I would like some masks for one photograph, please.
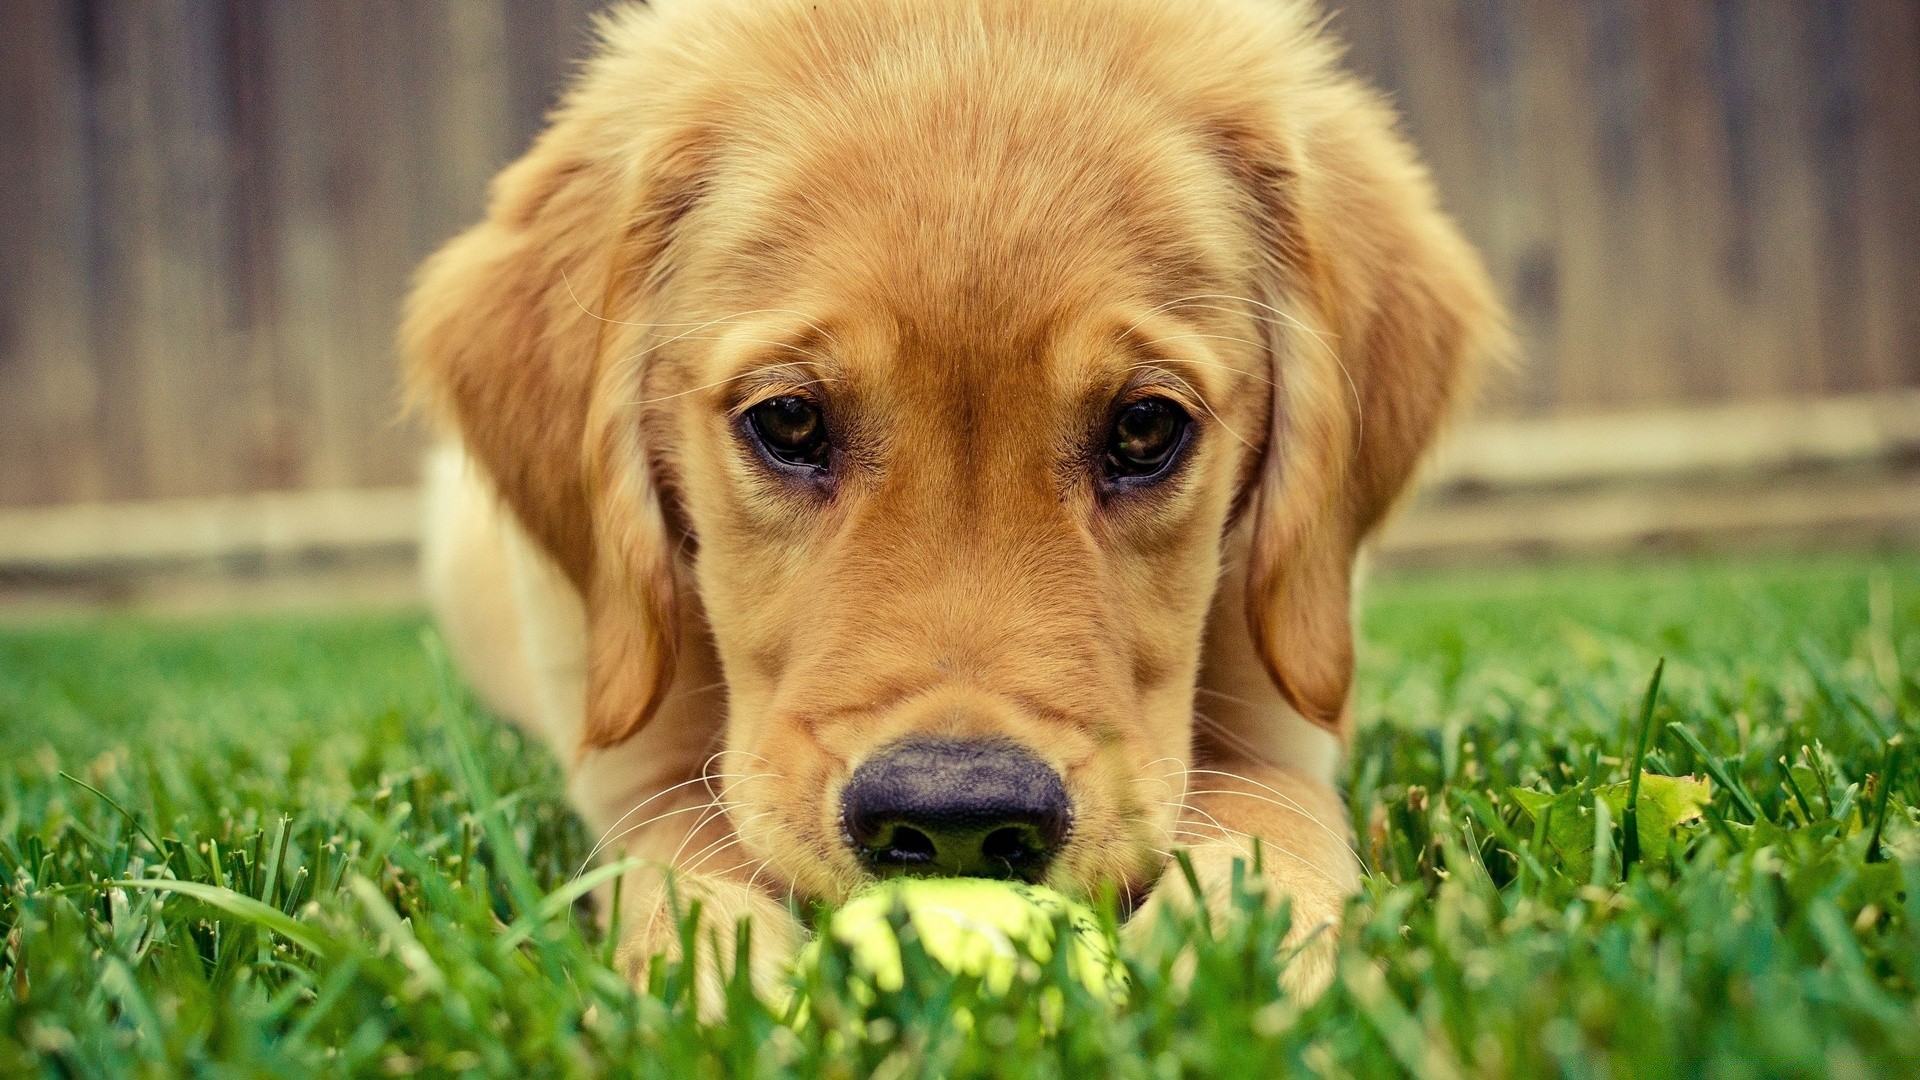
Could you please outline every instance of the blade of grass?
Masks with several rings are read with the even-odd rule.
[[[1594,823],[1594,840],[1591,865],[1590,884],[1596,887],[1604,887],[1612,884],[1613,829],[1610,810],[1603,796],[1597,793],[1593,797]]]
[[[1186,849],[1182,848],[1172,852],[1193,899],[1193,904],[1201,929],[1211,938],[1213,930],[1205,892],[1198,879],[1197,872],[1192,862],[1190,854]]]
[[[336,945],[321,931],[300,922],[277,908],[229,889],[204,883],[171,879],[121,879],[104,883],[116,887],[175,893],[198,901],[241,920],[276,933],[317,956],[325,957]]]
[[[534,909],[520,916],[496,941],[496,950],[503,955],[510,952],[532,936],[540,926],[569,909],[573,902],[601,884],[648,863],[647,859],[631,857],[598,868],[571,881],[544,897]]]
[[[104,801],[127,819],[136,832],[146,840],[158,856],[165,859],[165,849],[141,823],[137,817],[112,798],[97,788],[62,770],[57,774],[62,778],[89,791]]]
[[[1777,759],[1782,771],[1783,783],[1809,825],[1814,821],[1814,812],[1809,801],[1792,774],[1792,768],[1788,759],[1783,755]]]
[[[1716,756],[1709,751],[1694,733],[1681,722],[1675,721],[1668,724],[1668,729],[1680,737],[1694,753],[1711,777],[1726,789],[1734,800],[1753,822],[1770,820],[1762,813],[1757,804],[1740,783],[1725,769]]]
[[[1646,755],[1649,747],[1653,716],[1656,709],[1666,659],[1662,657],[1657,662],[1643,698],[1638,731],[1631,763],[1628,793],[1623,814],[1622,876],[1628,875],[1640,857],[1638,831],[1638,802]]]
[[[1430,1037],[1418,1020],[1393,993],[1378,965],[1350,956],[1342,956],[1339,962],[1340,980],[1362,1015],[1377,1032],[1396,1061],[1413,1076],[1448,1078],[1463,1075],[1442,1041]]]
[[[517,910],[523,914],[537,909],[540,897],[529,865],[503,815],[472,741],[467,712],[450,676],[450,662],[436,636],[423,632],[422,641],[439,682],[441,713],[445,730],[473,810],[480,819]]]
[[[374,925],[388,940],[402,964],[414,977],[414,983],[418,990],[436,992],[444,990],[447,984],[445,974],[413,932],[388,901],[378,886],[366,878],[356,874],[348,882],[348,889],[360,903]]]
[[[1897,736],[1886,743],[1882,771],[1875,794],[1874,821],[1867,845],[1866,862],[1883,862],[1886,856],[1882,850],[1882,837],[1888,811],[1890,793],[1897,780],[1904,740]]]

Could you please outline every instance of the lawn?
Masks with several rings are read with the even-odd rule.
[[[1116,1012],[1059,970],[993,1001],[908,952],[908,987],[874,1001],[849,994],[833,949],[809,983],[810,1018],[794,1028],[736,986],[724,1024],[699,1023],[676,970],[636,995],[606,966],[612,948],[575,901],[589,838],[564,807],[553,761],[473,710],[444,676],[423,621],[403,616],[170,623],[108,619],[0,632],[0,1076],[642,1075],[1267,1077],[1289,1071],[1371,1075],[1920,1075],[1920,598],[1920,557],[1903,554],[1736,561],[1661,561],[1391,576],[1367,598],[1360,727],[1347,773],[1356,829],[1372,875],[1348,914],[1334,989],[1303,1008],[1275,986],[1285,914],[1243,895],[1233,921],[1161,925],[1156,947],[1128,956],[1132,1000]]]

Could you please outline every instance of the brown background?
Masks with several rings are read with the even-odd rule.
[[[397,301],[417,260],[478,214],[486,178],[524,147],[587,38],[590,0],[0,0],[0,508],[408,484],[419,434],[396,420],[391,336]],[[1451,207],[1489,259],[1524,334],[1525,365],[1490,388],[1484,415],[1550,419],[1656,408],[1823,398],[1920,386],[1920,0],[1346,0],[1333,21],[1359,69],[1396,95]]]

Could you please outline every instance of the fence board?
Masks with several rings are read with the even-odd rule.
[[[0,35],[0,506],[103,497],[103,464],[100,443],[75,439],[68,433],[94,431],[99,388],[93,369],[88,307],[92,219],[86,136],[88,83],[81,68],[80,29],[67,11],[54,5],[30,5],[4,14],[7,32]]]
[[[391,337],[397,303],[417,261],[479,212],[486,178],[525,146],[585,44],[595,0],[0,0],[0,335],[0,506],[211,497],[256,491],[391,487],[412,481],[418,432],[397,421]],[[1452,209],[1487,255],[1525,341],[1526,364],[1488,389],[1485,415],[1528,419],[1896,390],[1920,383],[1920,2],[1898,0],[1343,0],[1331,24],[1351,44],[1352,63],[1395,96]]]

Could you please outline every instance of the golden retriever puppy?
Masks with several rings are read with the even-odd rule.
[[[497,178],[487,216],[424,265],[401,334],[411,387],[445,419],[451,439],[432,464],[426,572],[447,639],[488,701],[547,739],[571,766],[572,799],[611,853],[654,861],[624,889],[624,960],[634,975],[676,942],[667,880],[720,928],[748,918],[763,982],[803,937],[788,899],[833,902],[884,874],[1015,876],[1083,894],[1113,884],[1145,925],[1159,905],[1192,903],[1184,884],[1162,884],[1173,848],[1186,847],[1213,896],[1258,840],[1271,891],[1291,898],[1302,934],[1334,923],[1359,873],[1335,776],[1348,720],[1355,555],[1401,491],[1478,359],[1501,342],[1500,315],[1481,265],[1446,216],[1383,99],[1344,73],[1310,6],[1274,0],[681,0],[614,11],[595,54],[531,150]],[[1290,976],[1308,992],[1328,978],[1326,950],[1309,950]]]

